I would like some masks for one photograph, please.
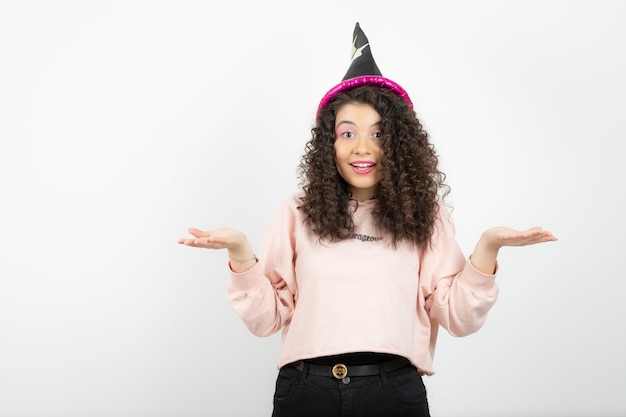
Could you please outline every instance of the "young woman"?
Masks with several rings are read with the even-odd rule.
[[[193,237],[180,239],[178,243],[201,248],[228,250],[231,272],[228,295],[233,307],[253,333],[263,337],[282,330],[282,345],[275,391],[273,416],[429,416],[428,403],[422,377],[433,373],[432,360],[439,326],[459,337],[480,329],[499,292],[495,282],[498,250],[504,246],[519,246],[557,240],[551,233],[540,228],[518,231],[503,227],[490,228],[481,235],[471,256],[466,259],[455,240],[453,222],[443,200],[449,191],[439,167],[437,155],[413,109],[411,99],[398,84],[381,76],[372,58],[367,39],[357,23],[355,30],[354,59],[343,81],[328,92],[320,104],[315,126],[300,165],[303,190],[286,201],[272,220],[257,257],[243,232],[225,228],[206,231],[189,229]]]

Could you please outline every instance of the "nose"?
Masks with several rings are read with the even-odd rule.
[[[357,154],[369,154],[371,151],[371,144],[368,138],[366,137],[360,136],[355,142],[353,151]]]

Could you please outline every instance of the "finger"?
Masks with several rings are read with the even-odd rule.
[[[525,244],[534,244],[548,242],[557,240],[557,238],[549,232],[544,232],[536,234],[530,236],[526,239],[527,243]]]
[[[540,228],[542,227],[533,227],[527,230],[526,229],[526,234],[531,235],[537,235],[546,233],[550,233]]]
[[[534,227],[532,228],[527,230],[528,235],[531,236],[551,237],[555,237],[554,236],[550,231],[545,230],[540,227]]]
[[[196,247],[211,249],[216,249],[221,248],[223,247],[221,243],[211,237],[207,238],[202,238],[190,239],[193,246]]]
[[[542,238],[542,242],[555,241],[556,241],[559,239],[551,233],[546,233],[548,234],[544,234],[540,237]]]
[[[207,237],[209,236],[209,232],[208,231],[206,232],[196,228],[191,228],[187,231],[191,234],[196,238]]]
[[[557,240],[556,236],[553,235],[551,231],[544,230],[541,228],[535,228],[535,236],[536,236],[542,239],[549,240]]]

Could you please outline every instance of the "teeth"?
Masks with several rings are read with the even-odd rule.
[[[374,166],[372,165],[374,164],[358,163],[353,163],[352,166],[360,168],[366,168]]]

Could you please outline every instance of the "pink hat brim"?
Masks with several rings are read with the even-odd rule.
[[[321,109],[327,105],[332,99],[336,95],[341,92],[363,85],[367,84],[382,87],[390,90],[406,101],[409,107],[413,108],[413,104],[407,92],[397,83],[385,77],[372,75],[368,75],[366,76],[361,76],[345,80],[335,86],[326,93],[318,105],[317,115],[319,115]]]

